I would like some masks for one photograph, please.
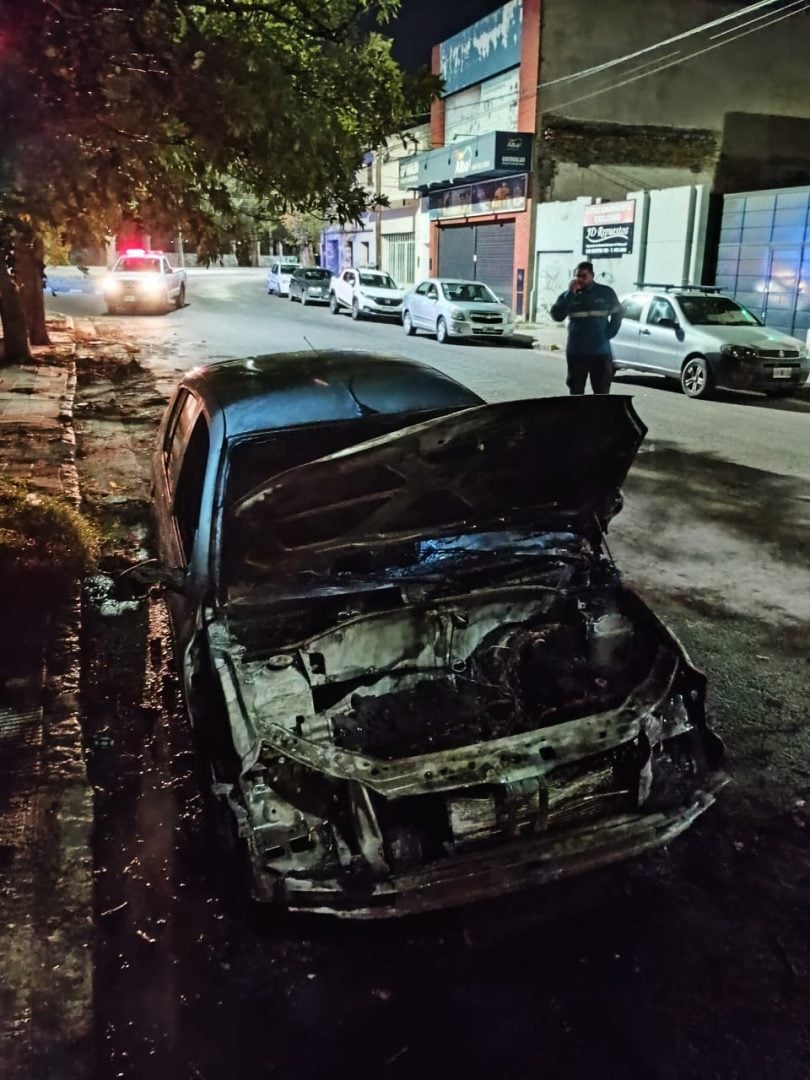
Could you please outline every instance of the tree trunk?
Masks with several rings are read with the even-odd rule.
[[[7,364],[14,363],[19,364],[30,363],[33,359],[29,346],[26,321],[18,289],[16,284],[9,273],[4,260],[0,256],[0,319],[3,331],[3,361]]]
[[[15,247],[15,278],[18,283],[22,305],[28,330],[29,341],[33,345],[50,345],[50,340],[46,329],[43,285],[44,265],[44,252],[42,239],[36,236],[30,244],[19,241]]]

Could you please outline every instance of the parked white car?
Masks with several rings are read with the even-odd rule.
[[[352,318],[356,320],[368,316],[401,318],[404,293],[390,275],[381,271],[366,269],[346,269],[339,275],[333,277],[330,286],[330,311],[335,315],[342,309],[350,312]]]
[[[664,375],[678,381],[687,397],[702,398],[710,395],[715,387],[760,391],[772,396],[790,396],[805,384],[810,370],[807,348],[802,342],[778,330],[763,325],[755,314],[712,286],[652,286],[623,298],[621,327],[612,341],[614,368],[627,368]]]
[[[278,259],[272,262],[268,270],[266,281],[268,295],[284,296],[289,294],[289,290],[291,275],[300,267],[297,259],[286,256],[282,259]]]
[[[421,282],[404,300],[402,320],[406,334],[412,335],[419,329],[434,333],[441,344],[453,338],[472,337],[510,337],[514,331],[514,315],[510,307],[501,302],[486,283],[478,281],[440,278],[430,278]]]

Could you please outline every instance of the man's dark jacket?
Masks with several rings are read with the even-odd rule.
[[[561,322],[568,318],[567,355],[572,356],[611,356],[610,340],[617,333],[621,323],[621,311],[619,302],[613,288],[593,282],[576,293],[569,290],[561,294],[549,311],[554,321]]]

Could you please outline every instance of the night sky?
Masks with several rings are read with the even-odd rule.
[[[505,0],[402,0],[399,16],[383,29],[383,33],[394,38],[394,57],[405,67],[411,70],[421,66],[429,66],[431,47],[502,6]]]

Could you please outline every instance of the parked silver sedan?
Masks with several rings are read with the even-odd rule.
[[[791,396],[806,382],[810,368],[807,350],[802,342],[776,329],[764,326],[755,315],[732,299],[709,287],[666,286],[634,293],[622,299],[622,325],[612,342],[614,366],[661,374],[679,380],[684,393],[693,398],[707,398],[715,387],[761,391],[771,396]]]
[[[499,300],[487,284],[478,281],[442,278],[430,278],[423,281],[404,298],[402,321],[406,334],[411,335],[420,329],[434,333],[439,343],[446,343],[452,338],[475,337],[510,337],[514,331],[514,315],[510,308]]]

